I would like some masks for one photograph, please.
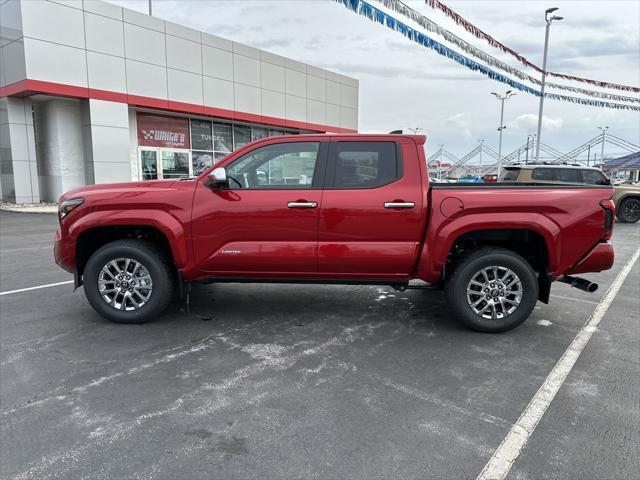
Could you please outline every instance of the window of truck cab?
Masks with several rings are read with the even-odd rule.
[[[340,189],[368,189],[377,188],[392,183],[401,178],[403,173],[401,147],[398,143],[391,141],[334,141],[331,145],[329,156],[329,177],[327,183],[327,188]]]
[[[309,189],[321,187],[322,175],[320,167],[325,142],[297,142],[277,143],[264,146],[255,149],[236,160],[226,168],[230,189]]]

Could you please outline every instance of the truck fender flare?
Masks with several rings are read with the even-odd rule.
[[[166,211],[140,209],[109,212],[107,216],[103,210],[88,213],[71,225],[69,230],[69,234],[75,245],[80,234],[94,228],[117,226],[133,226],[154,228],[163,234],[166,238],[177,268],[184,268],[189,262],[189,250],[186,232],[180,221]]]
[[[422,248],[421,258],[417,270],[417,277],[429,282],[435,282],[440,280],[448,255],[456,240],[464,234],[481,230],[530,230],[539,234],[544,240],[548,252],[549,270],[553,271],[558,265],[560,260],[559,255],[561,250],[559,245],[561,229],[557,224],[542,214],[521,212],[507,212],[503,213],[494,212],[490,213],[465,214],[444,223],[441,228],[434,232],[429,232]]]

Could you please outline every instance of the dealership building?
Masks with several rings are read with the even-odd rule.
[[[329,132],[356,132],[358,124],[358,80],[99,0],[0,0],[0,190],[2,201],[20,203],[56,200],[65,191],[85,184],[127,181],[193,177],[237,147],[259,138],[288,133]]]

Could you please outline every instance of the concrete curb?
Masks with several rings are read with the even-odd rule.
[[[27,206],[17,206],[1,205],[0,210],[7,211],[22,213],[36,213],[53,214],[57,213],[57,205]]]

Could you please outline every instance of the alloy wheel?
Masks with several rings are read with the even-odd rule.
[[[153,291],[153,282],[148,270],[144,265],[136,260],[128,258],[118,258],[108,262],[101,270],[98,277],[98,291],[104,301],[112,307],[118,310],[129,311],[140,309],[149,301]]]
[[[503,266],[488,266],[474,273],[467,285],[466,296],[468,304],[475,314],[486,319],[503,319],[512,314],[518,307],[522,301],[523,289],[521,280],[515,272]]]

